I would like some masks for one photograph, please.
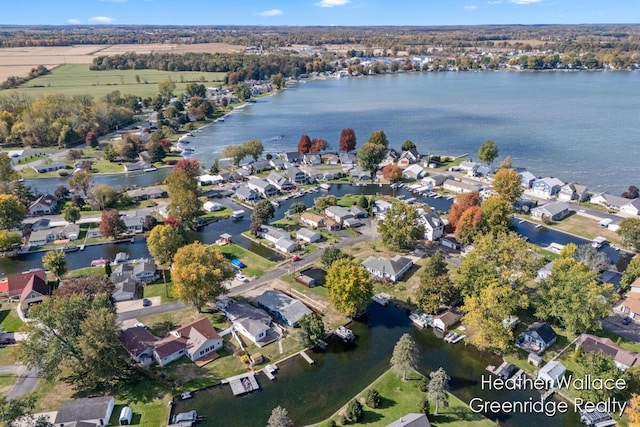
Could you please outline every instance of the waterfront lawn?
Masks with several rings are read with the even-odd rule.
[[[264,258],[242,247],[232,243],[224,246],[217,246],[228,259],[237,258],[241,260],[247,267],[241,270],[246,277],[258,277],[262,275],[267,271],[274,267],[275,263]]]
[[[553,224],[552,227],[587,239],[592,240],[596,237],[600,236],[604,237],[615,245],[622,246],[622,242],[620,236],[616,233],[599,225],[598,221],[585,217],[581,216],[577,214],[573,214],[559,222]]]
[[[22,322],[18,316],[16,311],[17,303],[4,303],[2,308],[8,307],[10,308],[0,311],[0,326],[3,332],[14,332],[21,331],[23,326]]]
[[[205,220],[216,219],[229,218],[232,214],[232,213],[231,209],[225,207],[224,209],[218,211],[208,212],[199,217]]]
[[[94,161],[91,166],[91,173],[120,173],[124,172],[124,168],[122,164],[117,162],[113,162],[103,159],[98,160]]]
[[[363,405],[364,413],[364,419],[358,424],[365,424],[373,426],[385,426],[400,418],[408,413],[419,413],[419,404],[426,393],[419,391],[421,375],[414,371],[408,381],[402,381],[401,376],[392,371],[388,370],[357,396]],[[430,422],[434,426],[469,427],[487,427],[496,425],[479,414],[472,413],[466,404],[449,393],[450,404],[448,408],[439,408],[439,415],[428,415]],[[382,402],[379,408],[373,409],[367,406],[364,402],[366,393],[370,389],[376,389],[382,397]],[[322,427],[329,426],[332,420],[339,424],[341,416],[345,409],[346,405],[335,416],[317,425]]]
[[[133,410],[132,425],[152,427],[162,425],[166,425],[169,413],[169,402],[171,399],[171,390],[154,380],[149,378],[145,378],[141,381],[138,381],[134,384],[129,384],[115,395],[116,405],[109,423],[111,425],[118,425],[118,419],[123,406],[128,405]]]
[[[105,266],[97,266],[95,267],[88,267],[72,270],[69,271],[65,276],[66,279],[73,278],[85,277],[88,276],[101,275],[105,274]]]
[[[138,318],[138,321],[145,324],[153,335],[161,338],[166,336],[170,331],[205,317],[210,317],[209,313],[199,313],[193,308],[189,307],[181,310],[165,313],[146,316]]]

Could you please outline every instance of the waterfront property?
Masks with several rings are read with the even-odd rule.
[[[531,209],[531,216],[536,219],[542,220],[555,221],[559,221],[563,219],[569,215],[571,211],[570,206],[566,202],[553,202]]]
[[[539,355],[542,353],[556,342],[557,338],[555,331],[545,322],[537,322],[528,327],[527,329],[516,342],[516,345],[526,351],[535,353]]]
[[[463,182],[458,181],[451,179],[446,179],[443,184],[443,189],[456,193],[460,194],[480,191],[481,187],[480,185]]]
[[[232,322],[234,329],[260,347],[268,344],[278,339],[280,336],[272,327],[272,318],[263,310],[241,301],[236,301],[230,298],[226,298],[218,302],[217,307]]]
[[[37,270],[28,272],[9,276],[7,278],[0,282],[0,293],[6,294],[11,300],[18,300],[27,286],[31,283],[39,282],[40,283],[46,283],[46,273],[42,268]],[[40,285],[37,286],[39,289]]]
[[[448,310],[443,313],[433,318],[431,322],[433,328],[444,332],[452,326],[456,324],[461,319],[462,315],[454,310]]]
[[[56,197],[48,194],[45,194],[40,196],[34,201],[29,205],[28,209],[29,215],[33,216],[44,215],[49,215],[55,213],[58,201]]]
[[[550,198],[556,195],[565,184],[564,182],[556,178],[550,177],[546,177],[537,180],[532,183],[531,190],[533,194],[539,197],[546,198]]]
[[[148,366],[152,364],[154,360],[153,353],[154,344],[158,339],[150,333],[146,327],[142,326],[133,326],[122,331],[120,338],[124,347],[133,359],[138,363]]]
[[[281,320],[289,326],[294,327],[298,326],[300,319],[304,316],[313,312],[299,300],[292,298],[280,291],[276,290],[267,290],[262,295],[257,298],[258,305],[275,317]]]
[[[28,281],[20,294],[19,305],[18,309],[19,309],[24,317],[27,317],[29,308],[33,305],[41,302],[50,295],[50,287],[40,275],[33,274]]]
[[[435,211],[428,212],[420,208],[418,211],[419,218],[418,219],[418,223],[424,227],[424,238],[431,241],[434,241],[440,238],[444,235],[444,221],[440,217]]]
[[[555,360],[549,362],[538,371],[537,378],[545,381],[548,387],[555,387],[560,379],[563,378],[566,372],[566,368],[561,363]]]
[[[560,188],[558,195],[558,200],[566,202],[574,201],[583,202],[589,199],[589,195],[588,188],[584,185],[576,183],[569,183]]]
[[[413,261],[409,258],[399,255],[397,255],[392,258],[388,258],[371,256],[364,260],[361,264],[372,275],[376,278],[386,281],[395,282],[401,279],[406,272],[412,267]]]

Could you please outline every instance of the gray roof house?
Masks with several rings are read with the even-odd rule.
[[[244,186],[240,186],[236,189],[235,196],[240,199],[246,201],[255,201],[260,199],[260,196],[258,192],[248,187],[243,185]]]
[[[546,323],[536,322],[529,327],[516,342],[517,346],[527,351],[535,353],[539,355],[556,342],[557,338],[555,331]]]
[[[521,186],[527,189],[531,188],[533,182],[537,180],[538,178],[530,172],[525,170],[525,171],[520,172],[521,178]]]
[[[402,173],[403,178],[412,179],[416,180],[422,178],[424,174],[424,170],[420,165],[414,164],[405,168]]]
[[[61,406],[56,415],[54,422],[54,426],[59,427],[76,425],[81,422],[97,425],[108,425],[112,413],[114,408],[115,401],[113,396],[101,397],[76,399],[65,401]]]
[[[587,200],[589,197],[589,195],[587,187],[583,185],[575,183],[569,183],[560,188],[558,195],[558,200],[568,202],[575,200],[581,202]]]
[[[435,174],[422,178],[422,182],[426,184],[430,184],[432,187],[441,186],[442,186],[445,181],[452,178],[450,175],[439,174]]]
[[[399,419],[386,426],[387,427],[431,427],[428,417],[424,414],[418,413],[410,413],[403,416]]]
[[[300,163],[301,159],[302,158],[300,153],[296,151],[294,152],[288,152],[283,155],[285,161],[291,163]]]
[[[122,219],[126,228],[126,233],[138,234],[143,232],[144,224],[145,216],[126,216],[122,217]]]
[[[614,195],[607,193],[599,193],[593,195],[590,199],[590,203],[599,205],[607,208],[613,211],[618,211],[625,205],[629,203],[633,199],[627,199],[623,197]]]
[[[58,201],[54,196],[47,194],[40,196],[33,202],[28,206],[29,215],[35,216],[40,215],[46,215],[53,214],[56,208]]]
[[[257,178],[251,177],[248,182],[248,187],[256,191],[263,197],[268,199],[277,196],[278,192],[277,188],[272,184],[265,180]]]
[[[297,230],[296,235],[297,239],[304,241],[308,243],[313,243],[320,240],[323,236],[321,234],[315,231],[305,228],[299,228],[301,229]]]
[[[360,264],[365,267],[370,274],[380,279],[395,282],[401,279],[405,272],[410,269],[414,262],[409,258],[397,255],[390,259],[381,257],[370,256]]]
[[[285,169],[284,161],[281,159],[274,158],[270,160],[270,163],[273,168],[277,170],[281,170]]]
[[[287,169],[287,173],[289,177],[289,179],[297,184],[303,184],[307,182],[307,175],[297,167],[290,167]]]
[[[548,198],[556,195],[565,184],[564,182],[556,178],[550,177],[544,177],[546,178],[539,179],[533,182],[531,188],[534,194],[544,197]]]
[[[628,203],[621,206],[620,211],[620,212],[629,214],[634,215],[639,215],[640,213],[640,199],[629,199]]]
[[[112,293],[113,299],[117,302],[131,300],[133,300],[136,296],[138,288],[138,281],[131,271],[123,271],[121,272],[113,272],[110,277],[111,280],[114,285],[114,289]]]
[[[276,290],[268,290],[258,297],[257,301],[259,306],[277,318],[281,320],[291,327],[296,327],[299,323],[300,319],[304,316],[313,312],[300,301],[292,298],[280,291]]]
[[[290,233],[284,229],[272,226],[266,225],[262,225],[257,231],[257,236],[266,240],[272,243],[276,243],[279,239],[284,238],[290,238]]]
[[[478,191],[481,189],[479,185],[476,185],[463,182],[456,181],[452,179],[448,179],[443,182],[443,188],[446,190],[452,191],[456,193],[466,193]]]
[[[440,217],[435,211],[427,212],[419,208],[418,212],[419,216],[418,221],[424,228],[424,238],[433,242],[443,236],[444,232],[444,221]]]
[[[563,219],[570,214],[570,205],[564,202],[553,202],[531,209],[531,216],[536,219],[545,220],[558,221]]]
[[[274,186],[281,191],[291,190],[293,188],[293,184],[286,178],[280,174],[272,170],[267,177],[266,180]]]
[[[230,298],[225,298],[217,303],[218,309],[222,311],[233,324],[235,330],[252,341],[257,345],[261,347],[276,340],[280,336],[271,328],[272,322],[271,317],[262,309],[253,306],[245,302],[240,301],[236,301]]]
[[[142,259],[140,263],[136,263],[133,267],[133,273],[137,280],[145,282],[152,281],[156,278],[156,267],[155,260],[152,258]]]
[[[356,163],[356,158],[355,154],[351,153],[344,152],[340,152],[339,155],[340,163],[344,165],[352,165]]]
[[[251,164],[251,166],[253,173],[257,173],[272,169],[273,167],[270,162],[266,160],[261,160],[263,161],[256,161]]]
[[[288,237],[284,237],[280,239],[279,239],[274,243],[274,247],[281,252],[290,253],[296,250],[296,243]]]
[[[349,219],[353,219],[354,215],[347,208],[339,206],[330,206],[324,209],[324,213],[327,217],[333,219],[338,223],[342,225]]]
[[[67,168],[67,164],[62,162],[53,162],[55,163],[43,164],[31,167],[38,173],[43,173],[65,169]]]
[[[352,167],[347,171],[351,178],[358,180],[370,180],[371,178],[371,173],[372,172],[363,170],[361,167],[357,166],[353,167]]]

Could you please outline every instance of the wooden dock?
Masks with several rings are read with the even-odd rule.
[[[236,396],[254,391],[259,390],[260,386],[255,378],[255,372],[250,372],[248,373],[239,375],[222,380],[221,383],[230,385],[234,396]]]
[[[553,388],[546,390],[542,395],[541,399],[543,400],[541,401],[546,401],[547,398],[554,394],[556,390],[555,388]]]
[[[314,361],[303,349],[300,353],[300,354],[309,364],[310,365],[314,364]]]

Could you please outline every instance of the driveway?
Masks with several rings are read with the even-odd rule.
[[[640,324],[633,322],[628,325],[623,325],[622,320],[624,316],[616,312],[615,314],[606,318],[602,322],[602,327],[606,330],[622,337],[626,339],[631,340],[636,342],[640,342]]]

